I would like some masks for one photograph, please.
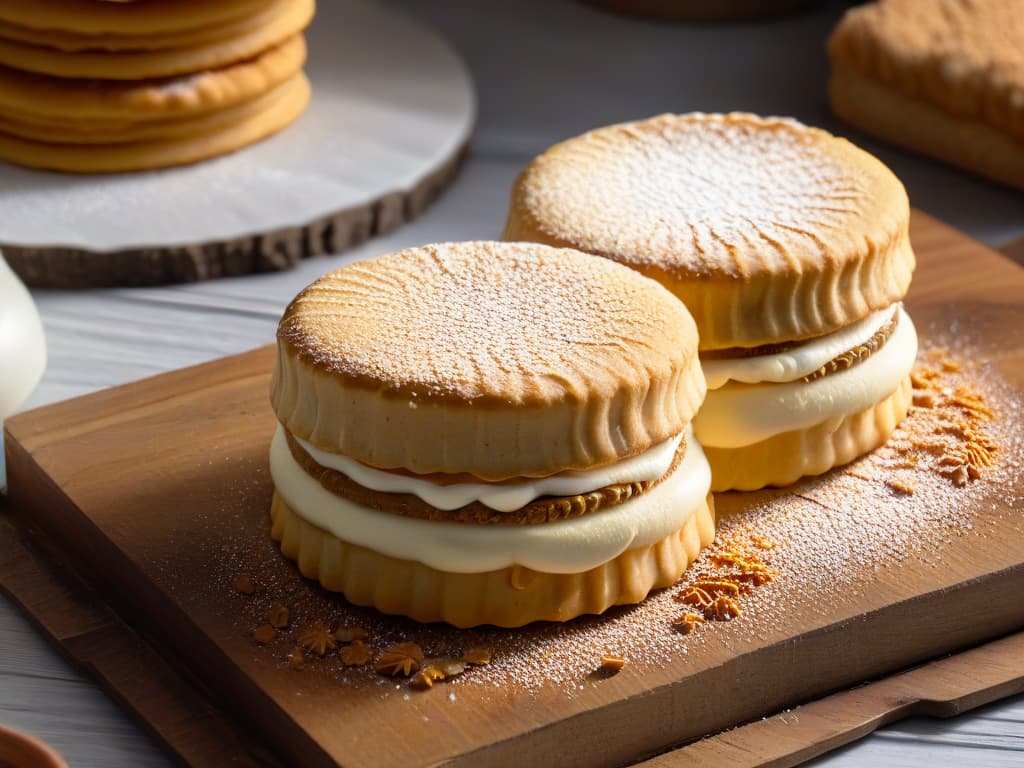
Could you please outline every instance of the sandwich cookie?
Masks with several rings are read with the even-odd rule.
[[[746,114],[710,115],[668,115],[596,130],[551,148],[526,168],[515,183],[504,238],[575,248],[619,261],[662,283],[686,304],[696,321],[710,392],[693,426],[713,468],[715,491],[783,485],[849,461],[883,443],[910,407],[909,375],[918,349],[914,325],[901,307],[916,262],[908,237],[909,205],[903,185],[882,162],[844,140],[787,119],[766,119]]]
[[[280,321],[271,399],[279,424],[270,449],[272,535],[304,575],[360,604],[423,621],[517,626],[538,620],[561,621],[643,599],[651,589],[672,585],[714,535],[710,468],[689,424],[705,395],[693,319],[665,288],[625,267],[575,251],[532,244],[473,242],[424,246],[329,272],[298,295]]]

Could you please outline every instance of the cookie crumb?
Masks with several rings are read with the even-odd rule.
[[[905,495],[913,495],[916,489],[914,485],[899,480],[893,479],[886,482],[890,488],[899,493]]]
[[[375,670],[382,675],[407,677],[419,670],[423,662],[424,657],[422,649],[416,643],[406,642],[393,645],[385,649],[375,665]]]
[[[704,616],[696,613],[687,612],[673,620],[672,624],[680,632],[685,635],[693,633],[699,625],[705,622]]]
[[[625,658],[622,656],[614,654],[605,654],[600,659],[600,665],[601,669],[607,672],[615,673],[624,668],[627,662]]]
[[[418,672],[412,679],[410,684],[414,687],[423,690],[429,689],[433,686],[434,682],[444,680],[446,676],[444,672],[436,667],[428,666]]]
[[[721,595],[716,598],[712,604],[705,609],[705,617],[720,621],[728,621],[741,615],[741,609],[738,601],[725,595]]]
[[[485,648],[471,648],[463,654],[462,659],[467,665],[478,666],[489,664],[492,658],[492,653],[491,649]]]
[[[299,637],[299,643],[306,650],[319,656],[323,656],[329,651],[333,651],[337,646],[337,642],[329,628],[322,624],[317,624],[304,632]]]
[[[284,629],[289,625],[290,619],[289,609],[284,604],[276,604],[270,609],[269,620],[269,624],[276,629]]]
[[[269,624],[264,624],[257,628],[253,634],[253,638],[256,643],[261,645],[265,645],[270,643],[277,638],[279,631]]]
[[[356,639],[341,649],[340,653],[340,657],[344,666],[363,666],[369,663],[372,657],[372,651],[362,640]]]
[[[357,641],[363,641],[368,636],[366,631],[363,627],[355,626],[353,627],[339,627],[334,634],[336,641],[343,643],[349,643]]]

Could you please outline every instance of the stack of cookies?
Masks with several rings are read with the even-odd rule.
[[[190,163],[238,149],[278,131],[298,117],[308,102],[311,88],[302,70],[306,52],[302,31],[313,17],[314,0],[134,0],[130,3],[101,0],[42,0],[32,3],[0,0],[0,157],[26,166],[82,173],[141,170]]]

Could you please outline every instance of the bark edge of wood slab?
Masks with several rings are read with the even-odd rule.
[[[55,289],[78,289],[112,287],[135,287],[194,282],[293,269],[301,259],[341,253],[357,246],[374,237],[385,235],[421,215],[453,182],[469,153],[468,139],[438,168],[421,179],[411,190],[392,192],[366,204],[344,210],[301,226],[290,227],[228,240],[185,245],[145,247],[106,251],[61,247],[47,248],[0,244],[0,250],[10,266],[26,284],[34,288]]]

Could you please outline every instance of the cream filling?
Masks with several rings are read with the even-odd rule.
[[[270,448],[270,471],[276,490],[294,513],[342,540],[399,559],[418,561],[437,570],[456,573],[483,573],[517,565],[548,573],[577,573],[602,565],[629,549],[650,545],[681,529],[710,491],[711,471],[703,452],[688,428],[685,456],[673,473],[646,492],[614,506],[575,518],[536,525],[481,525],[430,521],[366,509],[326,490],[294,461],[281,428],[277,430]]]
[[[900,315],[894,332],[884,345],[861,363],[847,370],[829,374],[810,382],[796,381],[785,383],[746,384],[733,382],[710,391],[693,424],[697,439],[706,445],[718,448],[737,448],[759,442],[779,433],[807,428],[828,420],[860,412],[890,396],[910,373],[917,355],[917,334],[911,319],[900,307]]]
[[[321,466],[341,472],[361,486],[380,492],[411,494],[437,509],[454,511],[476,501],[496,511],[507,512],[520,509],[541,496],[574,496],[617,484],[658,480],[669,470],[682,438],[681,434],[651,448],[642,454],[590,470],[562,472],[548,477],[528,478],[499,484],[489,483],[459,483],[444,485],[426,479],[379,470],[342,455],[324,451],[295,435],[294,440]]]
[[[816,371],[836,357],[865,343],[880,330],[893,315],[893,305],[871,314],[867,317],[832,333],[780,352],[752,357],[711,360],[702,360],[701,363],[709,389],[719,389],[729,381],[749,383],[773,382],[780,383],[796,381]]]

